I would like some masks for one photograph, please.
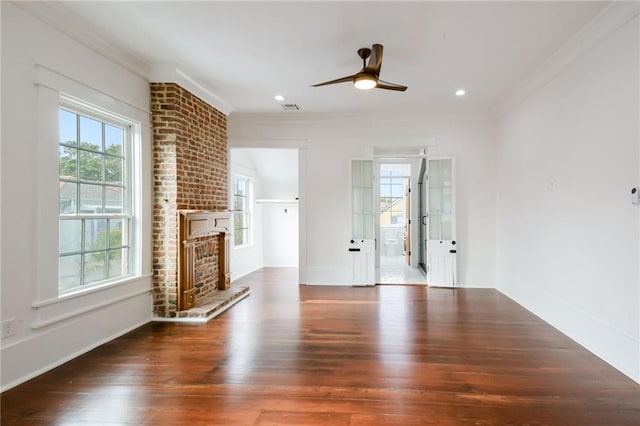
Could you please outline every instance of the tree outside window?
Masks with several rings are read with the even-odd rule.
[[[119,125],[99,116],[93,117],[70,108],[61,107],[59,113],[59,294],[82,287],[130,275],[129,261],[131,248],[129,227],[131,220],[131,186],[127,181],[127,172],[131,159],[127,154],[130,143],[130,132],[127,125]]]

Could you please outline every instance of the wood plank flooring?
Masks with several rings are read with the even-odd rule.
[[[640,386],[498,292],[472,289],[447,290],[415,286],[381,286],[366,288],[297,286],[295,269],[263,269],[240,280],[252,287],[253,294],[205,325],[151,323],[35,379],[1,394],[1,425],[296,425],[374,426],[395,425],[640,425]]]

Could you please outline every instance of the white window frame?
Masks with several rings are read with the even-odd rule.
[[[233,211],[232,216],[233,220],[234,244],[235,249],[248,247],[253,245],[253,180],[251,177],[240,174],[234,174],[232,180],[232,186],[233,192],[232,196],[233,204]],[[240,244],[235,244],[236,232],[236,215],[241,214],[245,215],[246,221],[246,227],[241,229],[247,229],[247,240]],[[238,180],[242,180],[246,182],[245,210],[235,210],[235,203],[237,183]]]
[[[39,330],[122,301],[137,300],[138,296],[150,293],[153,288],[151,231],[152,213],[152,166],[152,155],[150,111],[132,102],[125,92],[105,93],[95,81],[80,81],[46,65],[35,64],[35,83],[37,90],[37,108],[35,112],[35,128],[36,146],[34,150],[35,157],[32,184],[37,186],[37,207],[33,232],[37,241],[34,257],[35,286],[31,306],[35,312],[30,328]],[[132,244],[131,277],[62,294],[58,292],[59,162],[59,111],[61,100],[83,107],[107,112],[117,119],[131,122],[133,134],[132,148],[134,169],[131,174],[136,189],[132,192],[133,217],[130,229]],[[149,313],[151,309],[151,300],[149,300]]]
[[[136,247],[138,243],[135,238],[135,222],[134,218],[137,212],[134,194],[137,189],[134,168],[139,168],[134,153],[134,140],[140,131],[140,124],[132,120],[113,113],[68,96],[61,94],[58,111],[63,110],[124,129],[123,153],[123,179],[121,187],[123,188],[123,213],[109,213],[105,212],[93,213],[58,213],[60,223],[65,220],[81,220],[81,246],[79,251],[65,254],[58,253],[59,269],[61,259],[73,255],[79,255],[81,259],[80,268],[80,284],[67,289],[61,287],[60,279],[58,279],[58,296],[84,291],[90,288],[112,284],[139,275],[135,269]],[[111,222],[118,219],[123,221],[123,230],[126,240],[121,247],[126,249],[126,258],[122,259],[122,266],[125,270],[123,274],[110,278],[108,270],[109,260],[105,261],[107,279],[85,283],[85,258],[92,253],[84,247],[83,240],[87,222],[94,219],[102,219],[106,220],[108,230]],[[76,183],[68,182],[79,186],[82,182],[79,175],[81,169],[77,168]],[[103,191],[112,186],[103,181],[100,185]],[[107,247],[103,251],[107,257],[110,251],[107,243]],[[81,203],[79,189],[77,196],[77,203]],[[80,147],[79,133],[76,129],[78,136],[78,149]],[[59,141],[59,147],[64,146]],[[60,179],[60,183],[67,180]]]

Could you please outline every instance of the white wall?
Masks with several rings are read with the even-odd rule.
[[[301,220],[307,243],[301,248],[306,256],[306,266],[300,274],[306,284],[347,284],[350,279],[350,266],[347,248],[350,239],[349,160],[354,158],[373,157],[374,147],[393,147],[414,146],[435,140],[437,145],[428,152],[433,155],[454,155],[457,161],[458,249],[459,281],[462,286],[493,287],[495,278],[495,184],[493,150],[493,121],[487,117],[467,116],[435,116],[427,113],[391,114],[380,116],[308,115],[297,113],[293,115],[266,116],[235,114],[230,115],[228,126],[230,146],[243,146],[249,140],[254,147],[260,139],[272,145],[279,140],[285,144],[289,141],[304,140],[306,145],[306,162],[300,167],[302,176],[300,193],[305,206]]]
[[[26,13],[13,4],[2,2],[2,157],[1,161],[2,227],[1,243],[2,255],[1,320],[14,319],[17,325],[17,335],[2,340],[2,389],[6,389],[57,365],[149,321],[152,313],[151,285],[150,208],[151,168],[150,164],[149,89],[146,81],[83,46]],[[57,112],[59,89],[111,111],[122,113],[142,123],[142,139],[139,147],[142,153],[142,223],[147,225],[140,230],[143,256],[138,267],[142,278],[60,301],[51,299],[57,288],[57,226],[58,218]]]
[[[533,95],[499,120],[497,199],[497,283],[500,290],[635,380],[640,382],[639,282],[639,208],[630,204],[630,188],[639,185],[639,69],[638,21],[637,17],[588,50]]]
[[[298,151],[294,149],[253,149],[249,150],[263,183],[263,190],[260,198],[267,200],[261,206],[263,217],[263,228],[264,236],[262,245],[265,267],[298,267],[298,221],[299,211],[297,202],[284,202],[272,203],[268,202],[274,200],[288,200],[292,201],[298,199]]]
[[[298,267],[298,221],[299,211],[297,203],[284,203],[270,204],[266,203],[262,205],[263,213],[264,235],[263,249],[264,257],[264,266],[271,267]]]

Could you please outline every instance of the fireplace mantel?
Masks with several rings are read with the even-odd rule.
[[[177,293],[179,310],[185,310],[196,306],[196,293],[197,289],[196,282],[196,268],[199,262],[208,258],[212,258],[217,241],[218,249],[217,263],[218,271],[217,275],[218,281],[217,290],[225,290],[229,288],[230,284],[229,255],[230,231],[230,213],[199,210],[178,210],[179,217],[178,230],[179,237],[178,252],[178,286]]]

